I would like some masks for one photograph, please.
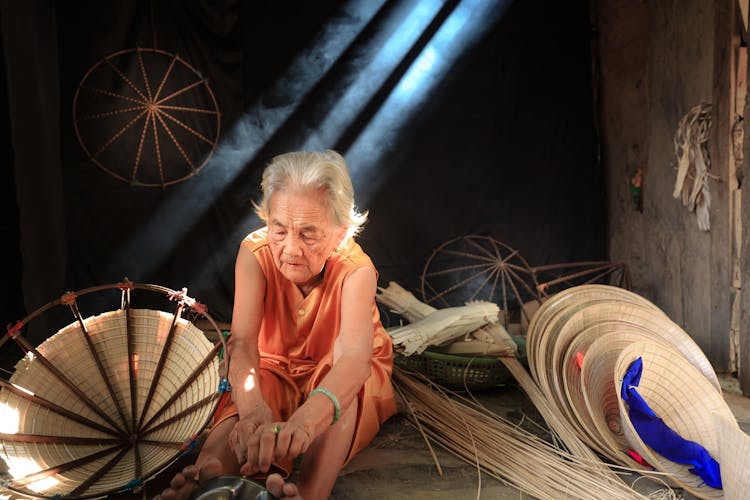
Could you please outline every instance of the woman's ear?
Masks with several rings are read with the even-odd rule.
[[[336,240],[338,243],[336,248],[340,247],[347,235],[348,231],[348,227],[346,226],[342,226],[342,227],[338,229],[338,231],[336,235]]]

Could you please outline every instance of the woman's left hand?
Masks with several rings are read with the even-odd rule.
[[[247,443],[247,462],[240,468],[240,473],[245,476],[250,476],[258,472],[268,472],[272,461],[292,460],[307,450],[312,440],[311,433],[301,425],[290,422],[276,422],[269,425],[265,425],[250,436]]]

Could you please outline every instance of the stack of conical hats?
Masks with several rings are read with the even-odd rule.
[[[647,476],[655,471],[660,478],[701,498],[722,498],[726,492],[705,485],[702,479],[688,470],[690,466],[672,462],[650,449],[641,439],[629,419],[627,405],[620,397],[621,381],[630,364],[639,357],[643,360],[643,371],[638,388],[639,393],[659,417],[683,438],[700,443],[718,462],[720,445],[719,421],[731,428],[724,435],[734,430],[743,434],[723,397],[718,379],[708,359],[690,336],[654,304],[638,294],[618,287],[601,284],[590,284],[570,288],[555,294],[542,304],[531,319],[527,332],[527,356],[532,377],[560,417],[594,450],[613,463],[638,470]],[[722,480],[738,483],[737,473],[722,468]],[[731,468],[738,471],[750,469],[750,455],[740,458],[747,466]],[[636,461],[634,457],[642,457],[643,461]]]

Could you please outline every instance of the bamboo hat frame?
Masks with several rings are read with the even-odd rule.
[[[27,353],[17,364],[9,380],[0,382],[0,456],[9,466],[11,477],[1,485],[6,489],[35,498],[100,498],[119,492],[135,491],[194,447],[199,436],[209,424],[221,396],[229,387],[224,375],[228,369],[224,336],[203,305],[186,295],[187,290],[177,291],[151,284],[137,284],[127,280],[123,283],[99,286],[68,293],[44,306],[10,327],[0,346],[10,337]],[[56,306],[68,306],[76,319],[35,348],[22,336],[22,328],[39,315]],[[85,318],[78,309],[78,298],[87,294],[120,289],[121,295],[120,308]],[[154,291],[175,304],[174,312],[132,308],[131,291]],[[206,334],[182,315],[203,316],[214,327],[218,340],[213,344]]]

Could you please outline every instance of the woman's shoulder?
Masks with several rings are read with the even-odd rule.
[[[267,245],[267,227],[263,227],[252,232],[246,236],[241,242],[241,246],[248,249],[253,252],[255,252],[259,249]]]
[[[352,238],[351,238],[335,252],[339,257],[339,261],[342,265],[354,268],[366,266],[369,267],[374,267],[372,261],[359,244]]]

